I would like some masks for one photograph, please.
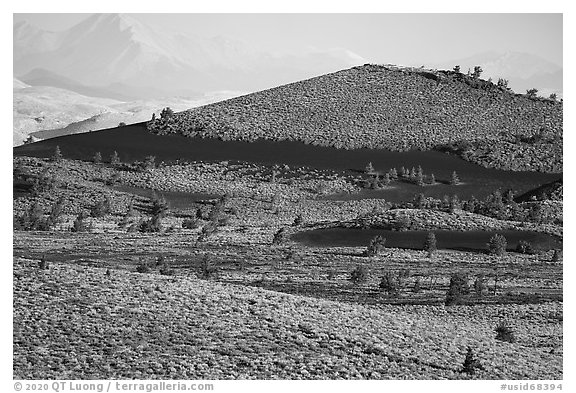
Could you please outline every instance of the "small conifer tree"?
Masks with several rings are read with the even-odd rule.
[[[433,232],[429,232],[425,241],[423,249],[427,252],[429,258],[433,258],[432,257],[434,253],[437,249],[437,243],[435,234]]]

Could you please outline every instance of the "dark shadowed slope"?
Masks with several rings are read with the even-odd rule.
[[[123,127],[106,130],[60,137],[14,148],[14,154],[21,156],[51,157],[57,144],[66,158],[90,160],[96,152],[101,152],[105,162],[115,150],[123,161],[143,160],[148,155],[156,156],[157,161],[223,161],[227,160],[255,162],[266,164],[287,164],[291,166],[307,166],[324,169],[363,171],[368,162],[372,162],[377,171],[386,171],[393,167],[400,169],[401,165],[409,168],[421,166],[426,173],[434,173],[438,181],[447,181],[455,169],[464,183],[453,190],[447,185],[423,188],[407,184],[409,196],[422,192],[429,194],[457,193],[462,196],[473,195],[480,196],[498,188],[506,189],[511,188],[519,192],[524,192],[543,184],[557,179],[562,175],[533,172],[518,172],[489,169],[462,160],[455,156],[435,151],[418,151],[398,152],[370,149],[360,149],[348,150],[327,147],[307,145],[301,142],[289,141],[274,142],[261,139],[253,142],[227,141],[209,138],[188,138],[177,135],[157,135],[147,132],[144,122]],[[392,195],[383,195],[382,197],[394,199]]]
[[[543,185],[533,190],[531,190],[515,198],[516,202],[523,202],[535,200],[556,200],[563,201],[563,180],[561,177],[560,179]]]

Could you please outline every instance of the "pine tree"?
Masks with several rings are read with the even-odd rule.
[[[450,199],[449,208],[450,212],[453,213],[461,208],[461,204],[459,199],[457,195],[453,195]]]
[[[372,162],[370,162],[366,165],[365,169],[365,172],[368,174],[373,174],[375,169],[374,168]]]
[[[120,158],[117,152],[118,151],[114,151],[110,158],[110,164],[114,167],[119,165],[120,163]]]
[[[431,258],[436,250],[437,250],[437,242],[435,234],[433,232],[429,232],[425,241],[423,249],[428,253],[428,257]]]
[[[383,180],[383,184],[384,186],[388,186],[391,182],[391,178],[389,173],[385,173]]]
[[[421,167],[418,167],[415,178],[415,181],[418,186],[423,186],[424,184],[424,177],[423,172]]]
[[[62,154],[59,145],[57,145],[54,150],[53,156],[51,157],[52,161],[57,162],[61,161],[62,157]]]
[[[102,161],[102,156],[100,152],[96,152],[93,158],[93,162],[96,164],[100,164]]]
[[[483,71],[484,70],[480,67],[482,66],[475,66],[474,68],[474,72],[472,73],[472,77],[476,79],[478,79],[481,75]]]
[[[526,91],[526,96],[530,98],[536,98],[538,91],[539,90],[535,88],[531,88]]]
[[[491,237],[487,245],[488,251],[490,254],[500,256],[504,255],[506,252],[507,242],[506,238],[502,235],[498,234],[495,234],[495,235]]]
[[[456,185],[460,184],[460,180],[456,172],[457,171],[453,171],[451,176],[450,183],[452,185]]]
[[[174,114],[173,110],[169,107],[167,107],[162,110],[160,115],[161,119],[170,119]]]

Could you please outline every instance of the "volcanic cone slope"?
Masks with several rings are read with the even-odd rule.
[[[148,123],[151,132],[162,134],[176,133],[188,136],[214,137],[226,140],[296,140],[311,144],[347,149],[365,148],[384,149],[396,151],[441,149],[457,153],[465,159],[489,167],[502,169],[562,172],[562,103],[555,100],[516,94],[506,88],[481,79],[454,72],[373,65],[364,65],[185,111]]]

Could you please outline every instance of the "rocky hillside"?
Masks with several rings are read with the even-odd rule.
[[[561,102],[515,94],[488,81],[453,72],[374,65],[364,65],[190,110],[149,123],[149,129],[158,134],[178,133],[188,136],[216,137],[227,140],[254,140],[260,138],[275,140],[296,140],[311,144],[347,149],[368,148],[402,151],[414,149],[426,150],[442,148],[461,154],[464,159],[486,166],[503,169],[557,172],[562,171],[562,152],[563,106]],[[465,149],[458,149],[460,143],[468,143]]]

